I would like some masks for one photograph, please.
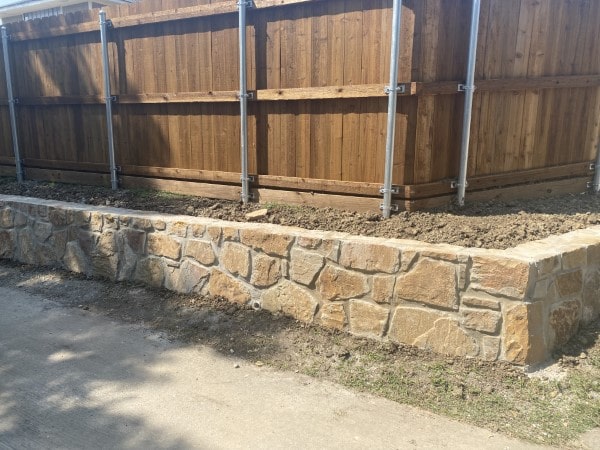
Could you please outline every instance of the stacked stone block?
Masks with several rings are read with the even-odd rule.
[[[230,301],[285,314],[307,323],[314,323],[366,337],[413,345],[447,355],[507,360],[519,364],[535,364],[545,360],[553,348],[566,342],[582,324],[600,315],[600,226],[522,245],[505,251],[462,248],[448,245],[432,245],[413,241],[360,237],[339,233],[312,231],[273,225],[224,222],[210,219],[173,216],[5,196],[0,196],[0,257],[28,263],[61,267],[71,271],[112,280],[133,280],[183,293],[199,293],[224,297]]]

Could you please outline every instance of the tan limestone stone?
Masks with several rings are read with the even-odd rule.
[[[548,256],[537,260],[536,265],[539,278],[550,274],[556,271],[560,268],[561,263],[561,259],[557,254],[552,256]]]
[[[343,304],[339,303],[325,303],[321,308],[320,316],[319,321],[321,325],[325,327],[339,330],[343,330],[347,322],[346,315]]]
[[[495,334],[499,331],[500,327],[501,315],[499,312],[487,310],[484,310],[461,308],[462,320],[462,325],[466,328],[475,330],[486,333]]]
[[[91,259],[91,267],[93,276],[97,277],[106,278],[110,280],[116,280],[119,260],[119,256],[114,254],[110,255],[93,255]]]
[[[588,246],[587,251],[587,265],[590,266],[596,266],[600,265],[600,241],[599,243],[591,245]],[[16,222],[15,224],[16,227]],[[16,221],[16,217],[15,220]]]
[[[258,254],[252,258],[253,260],[251,282],[255,287],[262,288],[271,286],[277,283],[282,278],[281,263],[279,259],[270,257],[262,254]]]
[[[170,236],[152,233],[147,235],[147,251],[149,255],[162,256],[175,260],[179,260],[181,253],[181,244],[179,240]]]
[[[165,284],[165,288],[176,292],[188,294],[194,292],[199,292],[203,286],[210,273],[209,270],[192,261],[187,260],[182,262],[180,268],[170,268],[166,270]]]
[[[412,269],[414,265],[420,257],[420,252],[413,250],[402,250],[401,255],[401,269],[404,273]]]
[[[388,335],[390,339],[396,342],[406,344],[413,345],[418,338],[433,328],[435,322],[440,319],[445,318],[445,314],[437,311],[420,308],[404,306],[399,306],[394,311],[389,330]]]
[[[184,238],[187,236],[187,227],[188,229],[187,223],[180,221],[176,221],[171,223],[168,225],[168,234],[171,235],[179,237]]]
[[[300,248],[293,248],[291,254],[290,275],[292,280],[304,285],[309,286],[313,284],[325,263],[324,257],[317,253],[304,250]]]
[[[331,301],[348,299],[362,296],[368,292],[369,288],[366,275],[327,265],[322,271],[317,283],[317,287],[323,299]]]
[[[132,219],[131,217],[130,224],[131,228],[147,231],[151,231],[153,229],[153,225],[151,220],[146,218],[137,217],[133,217]]]
[[[222,297],[230,301],[240,304],[245,304],[250,301],[251,297],[250,291],[248,289],[243,283],[217,269],[212,269],[209,280],[208,287],[209,295]]]
[[[397,278],[395,290],[395,298],[399,300],[407,300],[447,309],[458,309],[458,303],[456,269],[454,264],[443,261],[439,261],[428,259],[421,259],[410,272]]]
[[[586,276],[582,296],[583,300],[582,317],[582,321],[587,324],[591,322],[600,315],[600,268],[596,268],[593,270],[589,270]]]
[[[14,244],[15,232],[12,230],[0,230],[0,258],[12,259],[14,255]]]
[[[14,225],[14,211],[10,208],[7,207],[0,210],[0,228],[12,228]]]
[[[528,262],[492,255],[477,255],[472,257],[473,263],[471,271],[471,287],[485,291],[491,294],[498,294],[507,296],[518,299],[522,299],[526,296],[531,278],[531,267]]]
[[[222,230],[222,240],[225,241],[239,241],[239,232],[238,228],[235,227],[223,226],[221,232]]]
[[[154,219],[156,220],[152,220],[152,227],[157,231],[162,231],[166,230],[166,223],[164,220],[160,219]]]
[[[95,232],[100,232],[102,231],[103,223],[103,215],[99,212],[92,212],[91,215],[89,224],[90,226],[90,231]]]
[[[323,239],[304,236],[299,236],[297,239],[297,244],[301,247],[312,250],[319,248],[322,242],[322,240]]]
[[[134,253],[139,254],[143,254],[145,250],[146,237],[146,233],[144,231],[136,229],[125,229],[121,231],[123,237],[126,244]]]
[[[535,364],[544,361],[546,357],[546,348],[543,330],[543,302],[528,304],[519,304],[505,311],[503,333],[504,356],[507,361],[522,365],[527,364]]]
[[[119,255],[120,257],[119,272],[117,275],[117,280],[121,281],[125,281],[133,279],[134,277],[135,270],[140,254],[136,253],[128,246],[124,246],[122,250]]]
[[[77,230],[77,234],[76,239],[79,246],[86,255],[91,256],[95,248],[98,237],[98,235],[85,231],[80,229],[81,230]]]
[[[559,347],[567,343],[571,337],[577,333],[579,326],[581,314],[581,306],[579,300],[574,300],[570,301],[564,302],[553,309],[550,314],[550,326],[554,333],[554,343],[553,347]]]
[[[68,241],[68,229],[61,229],[57,231],[54,231],[52,235],[48,241],[49,245],[52,249],[57,259],[62,259],[63,256],[66,249],[66,245]]]
[[[134,276],[136,280],[150,285],[156,287],[161,287],[164,280],[164,271],[163,264],[160,258],[153,257],[149,257],[140,260],[137,264]]]
[[[369,272],[377,272],[394,273],[398,271],[400,266],[400,250],[388,246],[367,242],[359,242],[351,241],[342,243],[339,261],[340,265],[347,267],[345,268],[363,270]]]
[[[119,228],[119,218],[117,215],[109,214],[105,214],[104,217],[104,221],[103,230],[105,229],[118,230]]]
[[[218,226],[211,225],[207,227],[207,233],[212,241],[212,242],[217,243],[219,243],[221,236],[221,228]]]
[[[95,254],[105,256],[110,256],[116,253],[118,249],[117,240],[117,232],[112,230],[107,230],[99,236],[95,249]]]
[[[264,292],[261,299],[262,308],[272,312],[281,312],[304,322],[308,323],[312,321],[318,306],[318,302],[311,292],[287,280],[283,280],[280,284]]]
[[[394,276],[374,275],[373,280],[371,296],[372,300],[378,303],[386,304],[390,303],[393,297],[393,292],[396,278]]]
[[[265,208],[250,212],[246,214],[245,215],[246,220],[250,222],[265,219],[268,215],[269,210]]]
[[[201,224],[192,224],[189,226],[190,234],[191,232],[191,237],[198,238],[203,237],[206,230],[206,226]]]
[[[17,211],[16,210],[14,217],[14,226],[17,227],[21,227],[26,225],[27,223],[27,216],[21,212]]]
[[[246,247],[240,244],[229,242],[224,242],[221,253],[220,260],[224,268],[234,275],[238,275],[245,278],[249,277],[250,271],[250,250]]]
[[[556,284],[559,295],[564,298],[572,296],[577,295],[582,291],[583,285],[583,276],[581,270],[575,270],[577,271],[560,274],[556,278]]]
[[[433,328],[415,340],[414,345],[423,348],[427,348],[432,350],[437,353],[453,356],[466,357],[466,356],[473,357],[479,355],[479,347],[475,339],[470,336],[467,332],[460,327],[458,321],[449,318],[437,319]]]
[[[350,332],[357,335],[379,338],[383,336],[389,315],[389,309],[376,304],[361,300],[351,300],[349,303],[349,318]]]
[[[338,262],[339,258],[340,250],[340,241],[337,239],[323,239],[320,246],[317,250],[326,258],[334,262]]]
[[[497,300],[480,296],[464,294],[461,300],[462,304],[469,307],[478,308],[490,309],[496,311],[500,311],[501,307],[500,302]]]
[[[582,247],[563,253],[562,256],[562,269],[566,271],[583,267],[587,264],[587,247]]]
[[[294,237],[286,234],[274,233],[257,229],[242,229],[240,232],[240,239],[242,243],[249,246],[258,251],[262,251],[270,255],[286,257],[287,259]]]
[[[483,336],[482,341],[482,346],[481,357],[485,360],[490,361],[494,361],[498,359],[500,351],[501,339],[500,337],[492,336]]]
[[[79,273],[90,273],[90,262],[87,257],[83,251],[79,246],[77,242],[74,241],[67,243],[65,253],[63,257],[63,264],[66,269],[72,272]]]
[[[47,240],[51,236],[53,228],[50,223],[37,221],[33,227],[33,231],[35,236],[38,241],[43,242]]]
[[[68,222],[66,211],[62,209],[56,208],[50,208],[48,212],[48,219],[50,223],[54,226],[60,226],[58,227],[66,226]]]
[[[216,261],[216,257],[211,242],[191,239],[187,241],[185,248],[184,256],[192,258],[199,262],[201,264],[208,266],[213,265]]]

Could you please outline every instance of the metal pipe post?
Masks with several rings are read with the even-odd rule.
[[[248,158],[247,113],[247,101],[250,96],[247,91],[246,58],[246,10],[250,3],[246,0],[239,0],[238,4],[239,10],[239,70],[240,90],[239,94],[240,108],[241,150],[241,199],[243,204],[247,204],[251,196],[249,190]]]
[[[466,84],[459,86],[459,90],[465,91],[465,98],[462,135],[460,165],[459,176],[457,184],[458,193],[457,200],[460,207],[464,206],[467,183],[467,176],[472,113],[473,99],[475,87],[474,81],[475,77],[476,56],[478,40],[479,21],[481,4],[481,0],[473,0],[472,5],[472,11],[470,37]]]
[[[600,141],[597,146],[599,148],[598,149],[597,157],[594,169],[595,167],[594,179],[592,187],[595,193],[600,193]]]
[[[8,47],[8,36],[6,27],[2,26],[1,31],[2,43],[6,80],[11,131],[16,168],[16,176],[19,183],[23,182],[23,173],[20,155],[16,119],[15,105],[16,101],[13,94],[11,70]]]
[[[114,139],[112,115],[112,103],[113,99],[111,92],[109,70],[108,45],[107,42],[107,28],[109,23],[106,19],[106,13],[102,9],[99,13],[99,18],[101,39],[102,51],[103,76],[104,80],[104,93],[106,108],[106,117],[108,137],[109,157],[111,180],[111,186],[113,190],[118,189],[118,181],[116,164],[115,160]]]
[[[392,177],[395,137],[396,116],[397,108],[397,96],[399,91],[398,82],[398,65],[400,45],[402,6],[402,0],[394,0],[393,7],[392,30],[391,52],[390,73],[390,80],[389,85],[386,89],[388,96],[387,130],[386,147],[386,155],[384,181],[384,185],[381,191],[384,197],[381,207],[382,213],[384,218],[389,218],[392,210],[391,206],[393,190],[392,187]]]

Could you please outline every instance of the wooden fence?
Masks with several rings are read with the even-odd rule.
[[[259,200],[307,202],[362,209],[377,209],[384,175],[387,99],[384,90],[389,72],[392,0],[255,0],[247,18],[248,89],[255,95],[249,102],[249,165],[253,190]],[[468,178],[468,199],[482,199],[502,192],[535,195],[551,190],[582,190],[591,177],[600,137],[600,0],[482,0]],[[237,6],[235,1],[146,0],[134,5],[107,8],[112,91],[116,98],[113,110],[117,162],[123,186],[151,187],[239,199],[240,157]],[[26,178],[109,183],[100,37],[97,10],[9,25],[10,50],[21,152]],[[404,0],[399,81],[407,86],[406,93],[399,95],[393,181],[400,189],[394,201],[404,209],[444,204],[454,195],[450,183],[458,173],[464,94],[456,90],[466,73],[471,0]],[[15,174],[3,66],[0,70],[0,172]],[[517,185],[534,181],[544,182],[525,190]]]

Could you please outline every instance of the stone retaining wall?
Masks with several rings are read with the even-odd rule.
[[[450,355],[506,360],[518,364],[534,364],[544,361],[554,347],[567,341],[581,325],[600,315],[600,226],[521,245],[505,251],[462,248],[448,245],[431,245],[414,241],[359,237],[340,233],[311,231],[274,225],[226,222],[209,219],[165,215],[0,195],[0,257],[31,264],[55,266],[79,273],[116,280],[134,280],[184,293],[196,292],[225,297],[231,301],[284,313],[305,322],[313,322],[357,335],[414,345]]]

